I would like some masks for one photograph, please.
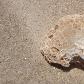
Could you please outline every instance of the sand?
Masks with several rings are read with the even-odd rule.
[[[62,17],[67,15],[76,14],[83,14],[84,12],[84,1],[82,0],[0,0],[0,84],[84,84],[84,73],[83,69],[76,68],[74,67],[64,71],[56,67],[54,67],[48,64],[43,57],[40,52],[40,47],[41,39],[46,32],[51,28],[55,27],[56,22]]]

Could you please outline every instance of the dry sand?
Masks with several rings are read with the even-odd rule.
[[[74,14],[83,14],[84,12],[84,0],[0,0],[0,84],[84,84],[84,73],[83,69],[74,68],[70,69],[67,69],[69,70],[64,72],[64,71],[55,67],[51,66],[48,64],[40,53],[39,49],[40,47],[41,39],[46,32],[51,28],[54,27],[59,18],[60,18],[67,15]]]

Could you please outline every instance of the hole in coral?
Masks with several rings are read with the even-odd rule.
[[[51,39],[53,36],[54,35],[50,35],[49,38]]]

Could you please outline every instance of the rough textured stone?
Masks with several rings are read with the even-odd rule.
[[[54,29],[53,27],[47,34],[44,38],[41,49],[41,52],[45,58],[49,63],[55,63],[60,64],[65,67],[69,67],[70,65],[70,63],[74,62],[72,63],[80,62],[79,58],[84,59],[84,15],[80,15],[74,14],[76,15],[69,15],[62,18],[58,21]]]

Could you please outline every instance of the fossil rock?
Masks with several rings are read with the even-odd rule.
[[[59,20],[56,25],[54,29],[53,27],[45,36],[42,43],[41,50],[42,55],[44,56],[47,61],[47,62],[51,63],[55,63],[60,64],[65,67],[69,67],[71,62],[79,62],[78,58],[77,60],[75,59],[74,61],[74,58],[79,57],[82,59],[84,59],[84,15],[80,15],[74,14],[76,15],[69,15],[64,17],[60,19]]]

